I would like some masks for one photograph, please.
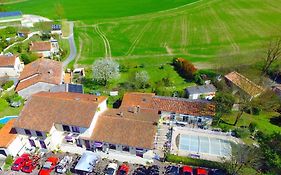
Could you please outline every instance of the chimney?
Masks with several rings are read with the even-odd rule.
[[[141,106],[137,105],[137,113],[141,112],[140,111],[140,107]]]
[[[134,106],[133,108],[133,112],[134,114],[138,113],[138,109],[137,106]]]

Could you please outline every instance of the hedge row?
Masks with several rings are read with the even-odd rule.
[[[172,162],[174,163],[178,163],[192,166],[196,166],[210,168],[214,168],[221,169],[223,166],[223,164],[221,163],[205,160],[200,159],[196,159],[188,157],[184,157],[171,154],[167,154],[166,157],[166,161]]]

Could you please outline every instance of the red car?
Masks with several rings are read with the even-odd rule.
[[[21,170],[22,168],[29,159],[30,161],[30,155],[25,153],[26,154],[23,154],[15,160],[11,168],[12,170],[17,171]]]
[[[22,167],[21,171],[27,173],[31,173],[37,166],[39,162],[40,157],[35,155],[36,156],[32,156],[32,158],[30,160],[26,161],[24,166]]]
[[[44,164],[39,172],[39,175],[50,175],[50,174],[55,168],[59,160],[58,158],[54,157],[49,157]]]
[[[208,175],[208,173],[206,169],[201,168],[197,168],[197,175]]]
[[[181,175],[193,175],[193,171],[192,167],[188,166],[183,166],[180,172]]]
[[[128,175],[129,171],[129,166],[125,164],[122,164],[119,168],[117,174],[118,175]]]

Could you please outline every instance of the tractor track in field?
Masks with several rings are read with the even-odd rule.
[[[144,34],[148,29],[151,25],[151,22],[148,22],[143,28],[134,41],[125,55],[127,56],[131,55],[134,50],[135,50],[136,46],[139,42],[143,36]]]
[[[95,32],[101,37],[104,43],[105,49],[105,58],[111,58],[112,56],[111,51],[111,47],[109,41],[105,35],[100,29],[98,25],[94,25]]]

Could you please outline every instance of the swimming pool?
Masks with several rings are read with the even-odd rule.
[[[10,120],[14,118],[17,118],[19,116],[5,116],[7,117],[0,118],[0,124],[5,124]]]
[[[179,144],[179,149],[182,150],[192,153],[200,154],[200,153],[218,156],[223,157],[229,157],[231,154],[232,149],[229,141],[213,137],[202,136],[188,135],[182,134],[184,135],[180,135]]]

